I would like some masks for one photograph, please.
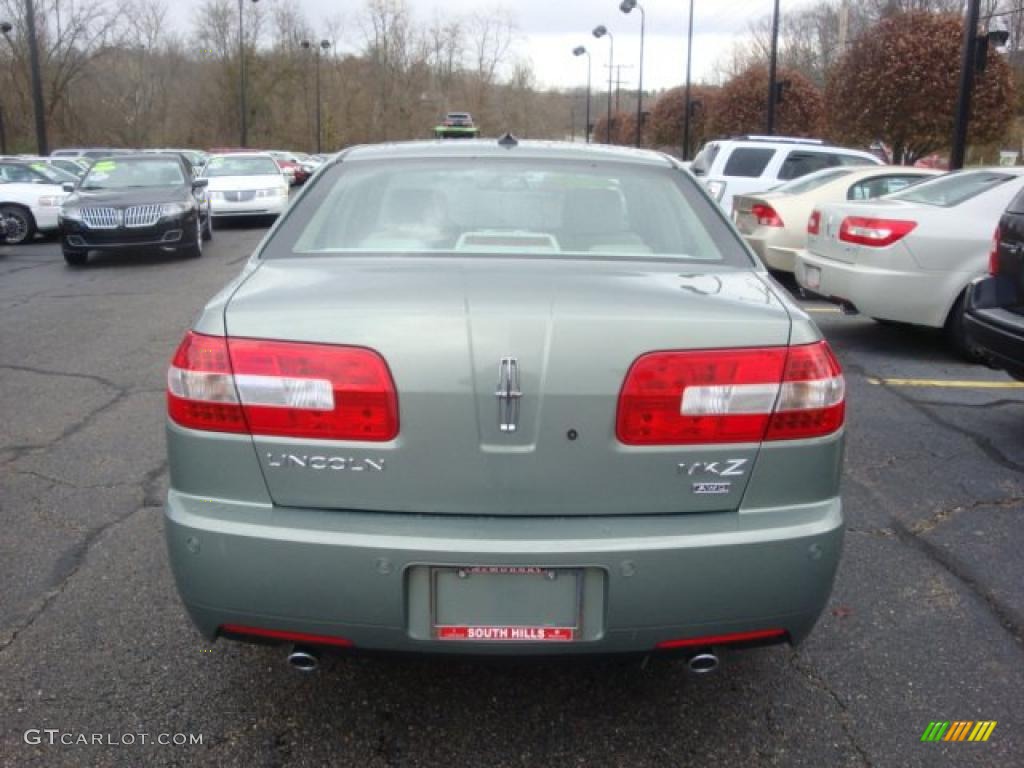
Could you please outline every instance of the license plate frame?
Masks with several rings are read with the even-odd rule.
[[[583,603],[584,569],[540,566],[430,566],[430,634],[432,639],[443,642],[475,642],[493,644],[526,643],[531,644],[580,642],[583,632]],[[473,619],[448,605],[448,601],[471,594],[473,589],[479,589],[497,605],[503,597],[521,600],[548,590],[552,599],[563,603],[543,605],[534,617],[524,616],[521,606],[504,619],[494,613]]]

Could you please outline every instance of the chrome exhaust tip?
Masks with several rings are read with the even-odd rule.
[[[713,652],[702,652],[689,658],[687,662],[688,667],[691,672],[698,675],[710,673],[716,670],[719,665],[719,658]]]
[[[315,649],[299,646],[294,646],[289,654],[287,658],[288,663],[292,668],[304,673],[311,673],[317,671],[319,664],[319,654]]]

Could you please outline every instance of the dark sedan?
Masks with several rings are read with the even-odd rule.
[[[1010,204],[1001,219],[995,234],[990,260],[990,276],[975,281],[970,288],[965,319],[965,327],[970,342],[990,365],[1007,370],[1015,378],[1024,381],[1024,192],[1020,192]]]
[[[105,158],[97,161],[77,186],[66,185],[66,191],[73,193],[64,201],[59,218],[63,255],[69,265],[84,266],[91,251],[124,251],[152,249],[182,252],[191,257],[202,256],[203,242],[212,238],[210,208],[205,189],[209,180],[194,179],[186,161],[181,156],[148,154]]]

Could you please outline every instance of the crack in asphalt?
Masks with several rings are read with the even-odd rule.
[[[166,458],[159,465],[148,471],[138,483],[132,484],[139,486],[143,496],[142,503],[137,507],[87,532],[83,539],[64,552],[55,562],[50,580],[42,599],[34,607],[30,609],[21,623],[9,630],[9,636],[5,639],[0,639],[0,654],[12,645],[19,636],[36,622],[64,592],[71,581],[81,569],[94,545],[104,534],[125,522],[139,512],[163,507],[161,502],[153,503],[161,478],[166,472],[168,464]]]
[[[870,757],[865,749],[859,742],[855,736],[855,732],[850,722],[850,713],[847,705],[833,688],[826,681],[823,676],[811,667],[809,663],[803,663],[798,652],[794,650],[790,657],[790,663],[811,685],[826,693],[835,703],[839,711],[839,724],[843,733],[867,768],[874,768]]]
[[[999,400],[982,403],[966,403],[958,401],[945,401],[921,400],[915,401],[921,405],[931,407],[950,407],[976,409],[987,409],[1016,406],[1019,407],[1024,407],[1024,400],[1020,399],[1001,399]]]
[[[982,601],[1000,624],[1023,649],[1024,647],[1024,627],[1011,609],[1006,606],[998,597],[988,590],[967,572],[965,566],[953,555],[909,529],[901,521],[893,520],[893,526],[897,537],[900,542],[914,549],[936,563],[967,587],[969,591]]]
[[[1024,628],[1012,610],[968,573],[964,565],[957,558],[926,539],[925,535],[956,514],[984,507],[1010,508],[1024,502],[1023,496],[1010,496],[1000,499],[979,501],[934,513],[929,519],[908,526],[893,515],[889,516],[892,531],[901,543],[915,550],[937,564],[966,587],[969,592],[982,601],[999,623],[1019,645],[1024,646]],[[966,437],[989,458],[1001,466],[1015,472],[1024,473],[1024,467],[1005,456],[984,436],[950,423],[930,411],[928,406],[894,388],[882,386],[882,390],[892,394],[912,407],[935,425],[953,431]],[[846,369],[865,377],[873,376],[861,366],[846,363]],[[888,528],[853,530],[862,534],[884,536]],[[872,484],[859,481],[868,490]]]
[[[948,520],[959,514],[985,507],[996,508],[1011,508],[1015,506],[1024,504],[1024,496],[1014,496],[1006,498],[993,500],[981,500],[968,504],[940,510],[927,519],[918,521],[907,528],[908,533],[919,535],[930,532]]]
[[[1004,468],[1019,474],[1024,474],[1024,465],[1011,459],[998,449],[988,437],[959,426],[950,422],[931,411],[929,406],[922,402],[917,400],[898,388],[887,386],[883,384],[878,389],[888,392],[909,405],[930,421],[940,427],[956,432],[969,440],[990,459]],[[845,366],[847,370],[856,373],[865,378],[879,378],[862,367],[848,362]]]

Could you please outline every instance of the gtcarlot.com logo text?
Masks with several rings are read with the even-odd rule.
[[[23,738],[25,743],[29,745],[74,746],[121,746],[154,745],[179,747],[203,745],[203,734],[183,733],[163,733],[153,734],[146,732],[104,733],[80,733],[55,729],[29,729],[24,732]]]

